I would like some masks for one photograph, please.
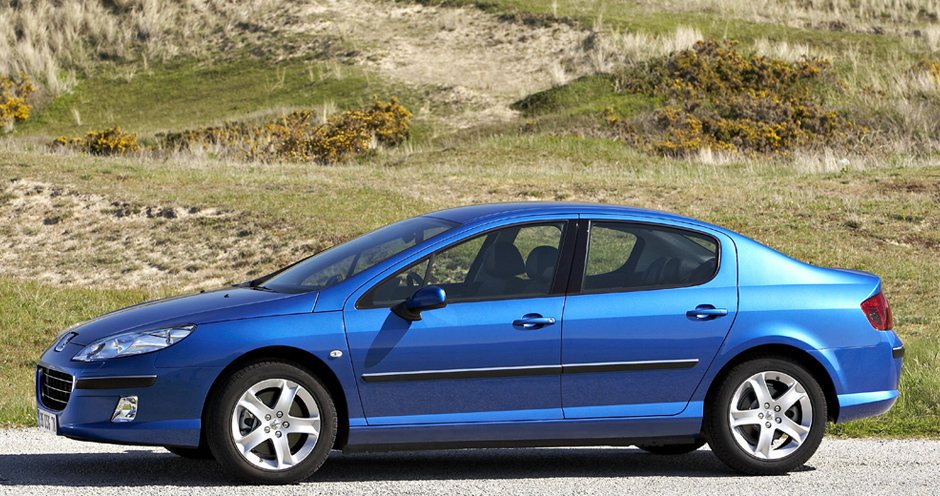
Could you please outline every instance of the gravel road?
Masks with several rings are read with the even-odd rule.
[[[798,472],[776,477],[744,477],[727,469],[705,448],[688,455],[669,457],[653,456],[634,448],[595,448],[471,450],[345,455],[335,452],[311,481],[293,486],[263,488],[264,496],[287,494],[347,495],[436,494],[471,495],[708,494],[847,494],[936,495],[940,481],[940,441],[902,440],[825,440],[811,462]],[[159,448],[119,446],[79,442],[42,433],[36,429],[0,430],[0,495],[121,494],[154,495],[158,494],[227,495],[249,494],[257,496],[260,487],[236,484],[212,461],[188,461]]]

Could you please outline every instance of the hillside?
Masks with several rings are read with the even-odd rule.
[[[940,123],[940,3],[916,0],[901,5],[887,0],[621,2],[594,0],[385,1],[323,0],[311,3],[268,0],[241,7],[224,0],[123,0],[72,2],[25,0],[0,4],[0,45],[0,74],[17,81],[21,70],[35,85],[28,120],[7,123],[0,135],[0,313],[0,374],[15,378],[0,385],[0,423],[33,423],[32,380],[36,357],[61,328],[106,311],[155,297],[237,282],[269,271],[381,225],[425,211],[468,203],[528,200],[607,202],[668,210],[720,224],[809,263],[873,271],[883,278],[899,332],[908,345],[902,400],[887,417],[840,426],[836,432],[852,435],[940,436],[940,318],[932,311],[940,301],[940,169],[937,158]],[[238,130],[272,127],[288,132],[330,124],[339,130],[377,100],[397,100],[409,111],[408,140],[357,151],[337,160],[257,159],[246,156],[245,147],[259,139]],[[136,135],[141,151],[103,156],[77,146],[49,146],[57,137],[78,138],[115,126]],[[188,132],[203,137],[226,132],[236,145],[204,141],[169,147],[167,135]],[[278,117],[307,109],[303,126]]]

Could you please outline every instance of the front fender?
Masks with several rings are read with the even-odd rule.
[[[361,417],[361,407],[345,335],[341,311],[277,316],[200,325],[191,335],[176,345],[160,352],[155,365],[159,368],[208,367],[220,372],[239,358],[253,351],[271,347],[299,349],[314,356],[329,368],[343,387],[350,417]]]

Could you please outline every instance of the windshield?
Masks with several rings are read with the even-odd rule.
[[[353,276],[409,248],[432,238],[459,225],[453,222],[429,217],[415,217],[392,224],[330,249],[297,264],[263,282],[265,287],[278,292],[287,293],[300,293],[325,289]]]

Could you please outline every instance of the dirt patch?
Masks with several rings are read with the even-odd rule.
[[[171,288],[177,290],[207,288],[234,282],[233,278],[249,278],[285,264],[319,247],[309,240],[282,240],[253,224],[251,217],[238,212],[174,205],[140,205],[98,195],[76,193],[53,185],[18,179],[0,193],[0,267],[5,277],[34,280],[56,285],[68,284],[113,287]]]
[[[508,120],[518,115],[507,105],[525,96],[588,73],[582,42],[590,33],[562,24],[539,26],[507,21],[475,9],[430,7],[415,4],[356,0],[324,0],[311,4],[304,4],[295,18],[300,19],[286,28],[299,33],[338,36],[356,46],[354,63],[376,68],[384,76],[404,82],[427,92],[433,105],[454,106],[457,110],[447,123],[455,127],[466,127],[483,123]]]
[[[906,194],[921,198],[929,198],[936,202],[940,202],[940,178],[936,177],[931,177],[932,181],[928,182],[922,181],[904,180],[904,179],[880,181],[877,188],[880,193],[889,195]]]

